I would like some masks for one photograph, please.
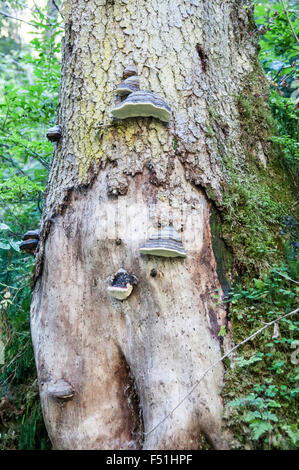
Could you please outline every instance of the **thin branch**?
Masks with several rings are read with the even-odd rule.
[[[0,370],[2,371],[9,367],[15,360],[23,354],[26,348],[29,343],[29,342],[28,340],[25,344],[25,345],[22,349],[8,364],[3,366]]]
[[[16,164],[13,160],[13,159],[8,158],[2,155],[0,155],[0,159],[1,159],[8,162],[14,167],[18,170],[18,172],[22,174],[24,176],[28,177],[29,180],[31,180],[31,178]]]
[[[0,285],[6,287],[4,288],[14,289],[18,289],[18,287],[10,286],[6,284],[4,284],[0,282]]]
[[[171,416],[182,404],[194,391],[198,386],[199,384],[204,378],[208,372],[221,362],[233,352],[246,343],[251,340],[265,329],[283,319],[299,312],[299,307],[297,309],[289,313],[275,319],[275,320],[271,321],[241,342],[235,346],[218,360],[213,363],[209,368],[205,370],[199,379],[197,380],[195,384],[191,389],[175,407],[156,425],[148,432],[142,433],[147,436],[153,432]]]
[[[5,17],[10,18],[15,20],[20,21],[32,26],[37,26],[33,24],[34,23],[28,22],[20,18],[15,17],[7,13],[0,10],[0,15],[4,16]]]
[[[278,274],[288,280],[296,284],[299,284],[299,282],[298,282],[294,280],[288,276],[276,270],[267,263],[265,264],[274,272]]]
[[[20,145],[28,151],[32,153],[41,164],[48,170],[50,169],[50,166],[43,157],[40,157],[38,153],[37,153],[33,150],[21,142],[15,140],[10,138],[10,141],[15,144],[18,145]],[[3,130],[4,133],[10,136],[12,134],[7,131]],[[3,145],[6,145],[1,143],[0,145],[5,146]]]
[[[33,14],[37,11],[40,13],[41,13],[47,18],[50,20],[52,20],[52,18],[47,15],[43,13],[42,12],[36,5],[35,3],[35,10],[27,5],[20,1],[16,1],[16,4],[21,6],[26,9],[30,10]]]
[[[294,37],[298,45],[299,45],[299,40],[294,29],[289,17],[286,6],[284,0],[280,0],[283,6],[284,11],[288,22],[292,31]]]
[[[20,21],[34,27],[38,27],[37,26],[35,23],[29,22],[20,18],[13,16],[7,13],[0,10],[0,15],[4,16],[5,17],[19,21]],[[45,23],[44,26],[53,26],[53,24],[51,23]],[[46,16],[48,15],[44,15],[48,18],[50,18]]]
[[[143,67],[147,67],[153,70],[158,73],[160,73],[160,70],[155,67],[145,64],[143,64]]]
[[[52,2],[54,6],[57,10],[59,13],[60,11],[60,10],[58,6],[55,1],[56,0],[52,0]]]

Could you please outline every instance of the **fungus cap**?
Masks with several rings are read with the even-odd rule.
[[[125,79],[132,76],[137,75],[138,72],[136,67],[132,65],[126,67],[123,72],[123,79]]]
[[[19,246],[20,250],[24,251],[30,254],[34,254],[39,242],[37,239],[29,239],[21,242]]]
[[[46,137],[52,142],[60,141],[59,140],[62,135],[62,129],[60,125],[57,125],[49,129],[46,135]]]
[[[120,268],[114,276],[113,278],[112,285],[108,287],[108,291],[111,297],[113,297],[119,300],[123,300],[127,298],[132,293],[133,287],[137,282],[137,278],[131,274],[126,270],[124,268]]]
[[[153,117],[160,120],[164,122],[169,122],[171,115],[171,109],[164,100],[160,96],[153,93],[149,91],[135,91],[137,92],[130,93],[127,98],[117,105],[116,105],[112,111],[112,115],[116,118],[121,119],[136,117]]]
[[[116,94],[120,95],[121,96],[125,96],[133,92],[141,90],[140,89],[140,85],[138,76],[134,75],[135,76],[131,76],[126,79],[120,84],[116,90]]]
[[[63,379],[59,379],[56,383],[50,383],[48,386],[48,395],[54,398],[65,399],[73,397],[75,393],[74,389],[71,384],[70,384]]]
[[[27,231],[22,238],[22,240],[27,240],[32,239],[39,240],[40,236],[40,231],[38,230],[29,230],[31,231]]]
[[[178,233],[174,230],[172,226],[170,226],[159,230],[151,236],[147,242],[140,247],[140,253],[142,254],[158,256],[165,257],[181,257],[185,258],[187,255],[182,243],[181,238]]]

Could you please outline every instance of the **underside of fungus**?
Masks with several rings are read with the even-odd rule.
[[[75,392],[71,384],[67,382],[63,379],[59,379],[56,383],[50,383],[48,386],[48,395],[53,398],[56,398],[64,400],[69,399],[73,397]]]
[[[171,227],[167,227],[160,230],[153,234],[145,244],[140,247],[140,253],[146,255],[151,255],[165,257],[181,257],[185,258],[187,254],[184,248],[180,237],[178,233]]]
[[[136,76],[138,74],[137,69],[135,66],[131,65],[125,68],[123,72],[123,79],[125,79],[131,76]]]
[[[137,91],[130,94],[126,99],[116,106],[112,111],[112,115],[116,118],[121,119],[125,119],[135,117],[153,117],[160,120],[164,122],[169,122],[171,115],[171,109],[163,99],[159,96],[149,91]]]
[[[57,125],[49,129],[48,130],[46,136],[51,142],[54,142],[59,141],[62,135],[62,129],[60,125]]]
[[[23,241],[21,242],[19,246],[20,250],[24,251],[30,254],[34,254],[37,247],[39,243],[40,234],[39,230],[31,230],[27,232],[26,232],[22,238]]]
[[[133,289],[133,286],[128,283],[127,286],[123,287],[112,286],[108,287],[108,291],[111,297],[112,297],[119,300],[125,300],[131,293]]]
[[[113,277],[112,285],[108,287],[108,291],[110,296],[116,299],[121,300],[125,300],[131,293],[135,284],[136,286],[137,281],[136,277],[132,275],[122,268],[121,267]]]
[[[33,240],[26,240],[21,242],[19,246],[20,250],[24,251],[30,254],[34,254],[35,251],[38,245],[39,241],[35,239],[31,239]]]

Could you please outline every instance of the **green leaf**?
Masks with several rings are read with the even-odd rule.
[[[273,426],[269,423],[264,421],[258,420],[257,420],[249,425],[253,432],[253,439],[256,440],[257,440],[264,434],[268,431],[269,431],[273,429]]]
[[[19,246],[20,242],[16,242],[12,240],[10,240],[10,243],[9,241],[11,247],[16,251],[19,252],[20,250]]]
[[[0,249],[5,250],[9,250],[10,248],[10,244],[6,243],[0,242]]]
[[[0,230],[11,230],[9,226],[4,223],[0,223]]]
[[[226,333],[227,335],[226,326],[224,325],[222,325],[218,334],[218,337],[225,337]]]

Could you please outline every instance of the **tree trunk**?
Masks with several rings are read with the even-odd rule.
[[[222,156],[225,152],[242,165],[244,150],[241,141],[242,132],[236,96],[245,85],[247,76],[256,69],[257,50],[255,28],[247,1],[237,0],[65,0],[63,13],[66,25],[63,53],[58,123],[64,132],[55,150],[44,207],[40,248],[37,258],[31,316],[31,326],[45,423],[55,449],[178,449],[229,448],[228,436],[222,429],[222,403],[220,395],[224,372],[222,364],[217,365],[172,415],[163,420],[187,394],[206,369],[221,356],[223,346],[218,335],[221,326],[229,326],[225,309],[215,301],[215,290],[221,296],[223,292],[212,246],[210,216],[214,205],[220,206],[226,182],[226,170]],[[122,80],[123,69],[131,64],[137,67],[142,89],[152,91],[162,96],[172,109],[172,117],[168,125],[154,118],[136,118],[112,121],[111,112],[117,101],[115,90]],[[159,225],[164,226],[170,224],[180,233],[188,256],[184,259],[140,255],[139,248]],[[124,302],[111,298],[107,290],[113,276],[121,267],[138,277],[138,284]],[[71,385],[75,395],[67,399],[54,397],[50,391],[60,379]],[[266,158],[259,142],[252,143],[264,165]],[[211,114],[218,125],[217,135],[210,135]],[[262,92],[265,85],[262,78],[257,85],[257,91]]]

